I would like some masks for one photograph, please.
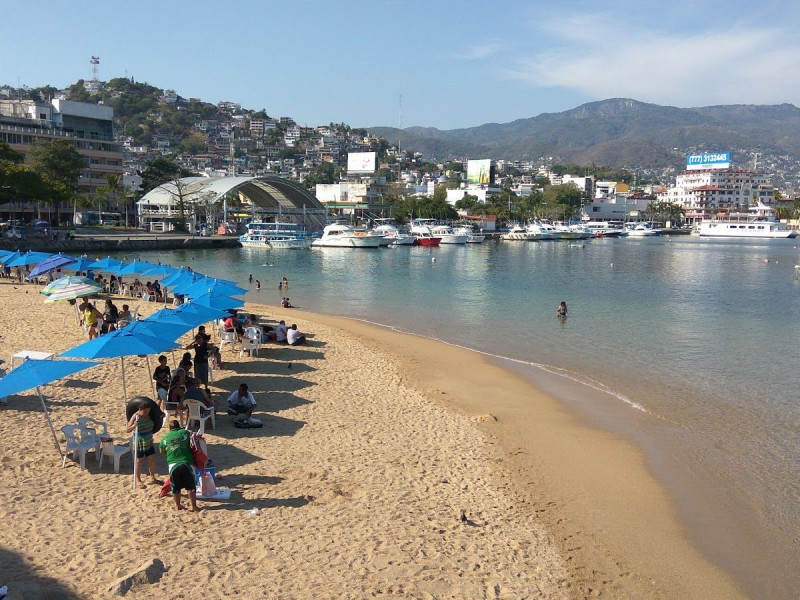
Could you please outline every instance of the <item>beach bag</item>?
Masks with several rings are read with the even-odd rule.
[[[205,469],[208,460],[208,456],[206,450],[207,447],[204,439],[202,435],[192,433],[190,439],[190,447],[194,458],[195,466],[201,470]]]
[[[216,487],[213,478],[209,472],[204,472],[201,477],[200,488],[200,492],[202,496],[207,497],[213,496],[216,492]]]
[[[160,491],[159,497],[163,497],[171,495],[171,484],[169,476],[165,478],[165,480]]]

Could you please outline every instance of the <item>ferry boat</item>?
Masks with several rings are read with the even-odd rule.
[[[312,247],[337,247],[360,248],[379,248],[384,238],[382,234],[354,228],[342,223],[334,223],[326,226],[321,237],[313,241]]]
[[[304,232],[297,223],[279,222],[255,222],[247,224],[247,232],[238,238],[243,247],[256,248],[283,249],[308,249],[311,244],[311,239],[306,237]]]
[[[774,215],[774,209],[760,202],[756,205],[750,207],[747,214],[732,214],[728,217],[704,220],[699,224],[698,235],[706,237],[751,238],[794,238],[798,236],[798,231],[789,229],[786,224],[779,222]]]

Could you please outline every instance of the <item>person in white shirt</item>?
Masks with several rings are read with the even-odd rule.
[[[278,326],[275,331],[276,337],[276,342],[281,343],[286,343],[287,339],[287,331],[285,321],[281,320]]]
[[[249,392],[247,384],[241,383],[238,388],[231,393],[227,400],[228,413],[236,416],[240,416],[241,420],[246,420],[250,418],[256,406],[256,401],[252,393]]]
[[[301,345],[306,343],[306,338],[302,333],[298,331],[296,324],[292,324],[291,328],[286,331],[287,339],[288,344],[292,346]]]

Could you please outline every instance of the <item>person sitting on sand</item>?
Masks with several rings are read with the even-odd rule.
[[[278,326],[274,331],[275,337],[275,341],[279,343],[287,343],[287,331],[285,321],[281,320]]]
[[[291,304],[288,297],[286,297],[282,299],[281,303],[282,307],[287,308],[295,308]]]
[[[252,393],[250,392],[246,383],[241,383],[237,390],[233,391],[227,399],[227,412],[232,415],[240,417],[237,421],[247,421],[251,416],[253,411],[256,406],[256,401]]]
[[[563,300],[558,307],[556,313],[558,317],[566,317],[568,312],[566,303]]]
[[[286,332],[288,345],[292,346],[301,345],[306,343],[306,336],[299,331],[296,324],[292,324],[290,328]]]
[[[177,421],[170,421],[170,431],[160,440],[159,449],[162,454],[166,454],[170,480],[170,487],[175,504],[175,510],[182,510],[181,498],[182,490],[186,490],[190,501],[190,511],[195,512],[201,510],[196,504],[196,486],[194,470],[194,459],[190,443],[191,435],[186,429],[182,429]]]
[[[147,460],[151,483],[161,485],[162,482],[158,481],[155,474],[155,450],[153,444],[153,433],[154,423],[150,415],[150,403],[142,403],[136,413],[134,413],[128,423],[127,432],[132,432],[135,428],[137,431],[137,440],[136,451],[137,463],[136,478],[138,487],[142,489],[146,487],[141,478],[141,468],[143,460],[147,457]]]

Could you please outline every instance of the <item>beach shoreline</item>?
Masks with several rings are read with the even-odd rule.
[[[518,374],[501,359],[492,359],[469,349],[351,319],[302,312],[305,319],[334,326],[367,339],[401,363],[406,384],[421,390],[433,401],[468,416],[500,448],[502,468],[509,470],[525,497],[558,546],[581,597],[587,597],[601,589],[615,597],[687,597],[724,598],[745,597],[734,581],[693,547],[676,515],[675,507],[646,465],[644,454],[629,441],[598,428]]]
[[[627,442],[591,427],[528,382],[471,351],[349,319],[247,303],[245,311],[298,323],[311,342],[302,349],[270,344],[254,359],[224,350],[225,368],[215,374],[216,405],[244,379],[255,389],[265,429],[241,432],[221,414],[209,440],[212,456],[234,494],[229,505],[206,502],[199,517],[167,513],[167,501],[130,491],[130,478],[92,464],[83,472],[73,463],[61,469],[34,393],[11,397],[0,418],[0,487],[6,492],[0,510],[8,535],[0,553],[0,572],[31,595],[60,588],[77,597],[93,597],[148,556],[160,556],[169,567],[164,577],[140,592],[188,598],[201,582],[207,593],[249,597],[266,592],[291,597],[335,597],[397,593],[418,597],[683,597],[740,597],[737,586],[692,548],[681,531],[672,508],[638,452]],[[6,310],[8,325],[3,337],[8,355],[24,348],[61,352],[84,339],[69,305],[43,305],[34,285],[16,286],[0,282],[0,308]],[[115,434],[125,425],[120,416],[119,361],[114,360],[44,390],[57,427],[87,413],[109,422]],[[151,395],[144,359],[129,360],[129,395]],[[140,307],[143,317],[161,306],[130,299],[116,300]],[[239,578],[242,560],[259,577]],[[43,326],[31,331],[26,322],[51,325],[60,335]],[[81,566],[88,560],[97,566],[89,573]],[[54,564],[52,555],[70,556]],[[468,525],[458,521],[463,509]]]

